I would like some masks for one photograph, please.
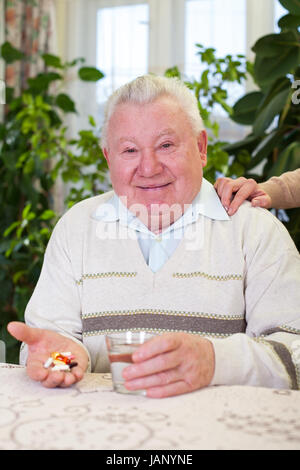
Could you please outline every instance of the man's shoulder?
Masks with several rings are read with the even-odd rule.
[[[74,218],[78,220],[78,218],[83,219],[89,219],[100,205],[108,201],[114,195],[114,191],[109,191],[99,195],[88,198],[78,202],[68,209],[62,217],[67,220],[74,219]]]
[[[236,230],[240,230],[244,231],[246,239],[250,240],[254,238],[258,240],[275,238],[282,243],[282,247],[285,245],[287,249],[295,246],[288,231],[282,222],[270,211],[266,209],[258,207],[253,207],[249,201],[245,201],[231,218]]]

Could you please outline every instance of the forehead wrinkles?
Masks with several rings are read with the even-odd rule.
[[[133,142],[137,141],[141,138],[150,137],[157,139],[166,135],[178,135],[179,132],[183,132],[189,122],[184,112],[178,103],[169,99],[161,99],[152,103],[146,104],[124,103],[120,104],[116,107],[115,111],[111,117],[108,130],[109,140],[113,140],[119,142],[126,140]]]
[[[174,129],[169,128],[167,129],[159,130],[155,133],[154,133],[153,137],[155,140],[159,140],[161,138],[166,137],[164,136],[176,137],[176,133]],[[118,139],[118,143],[132,142],[136,142],[137,140],[135,136],[129,135],[124,135],[126,136],[122,136]]]

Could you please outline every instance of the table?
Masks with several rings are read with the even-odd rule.
[[[143,396],[123,395],[113,392],[110,374],[86,374],[82,381],[68,389],[47,389],[28,378],[25,368],[16,365],[0,364],[0,450],[7,450],[65,450],[101,450],[181,450],[206,449],[210,450],[243,449],[300,449],[300,392],[296,391],[239,386],[223,386],[211,387],[188,394],[162,399],[151,399]]]

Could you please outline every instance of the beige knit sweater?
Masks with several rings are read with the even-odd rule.
[[[246,384],[282,388],[299,388],[298,363],[292,353],[300,332],[300,257],[286,229],[269,211],[252,207],[247,201],[229,221],[214,220],[200,215],[198,221],[190,225],[175,252],[158,272],[152,272],[145,261],[133,230],[123,231],[117,222],[97,221],[93,216],[97,207],[111,197],[111,192],[81,202],[72,207],[57,223],[47,248],[41,275],[25,313],[25,319],[29,325],[57,331],[81,343],[89,354],[91,371],[107,371],[109,367],[104,337],[109,331],[144,330],[162,333],[168,331],[183,331],[209,338],[214,345],[216,365],[212,384]],[[21,352],[21,363],[25,363],[27,351],[25,346]]]
[[[296,170],[284,173],[279,177],[273,177],[264,183],[258,185],[265,191],[266,191],[271,198],[272,202],[272,207],[278,209],[284,209],[300,207],[300,168]]]

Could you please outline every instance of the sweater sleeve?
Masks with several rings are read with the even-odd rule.
[[[246,268],[244,290],[245,300],[246,332],[233,335],[224,339],[212,339],[216,358],[215,371],[211,385],[248,385],[278,388],[289,388],[296,389],[300,387],[300,256],[294,244],[284,226],[267,211],[258,208],[258,216],[250,221],[245,234],[245,252]]]
[[[89,354],[82,341],[81,303],[79,291],[68,250],[68,246],[65,231],[65,220],[63,216],[55,226],[45,252],[44,260],[40,276],[33,293],[26,307],[25,314],[25,321],[30,326],[54,331],[70,338],[81,345],[85,350],[90,360]],[[20,363],[25,365],[27,358],[27,346],[22,343],[20,354]]]
[[[259,186],[271,197],[272,203],[272,207],[276,209],[284,209],[300,207],[300,169],[284,173],[279,177],[273,177],[264,183],[261,183]]]

